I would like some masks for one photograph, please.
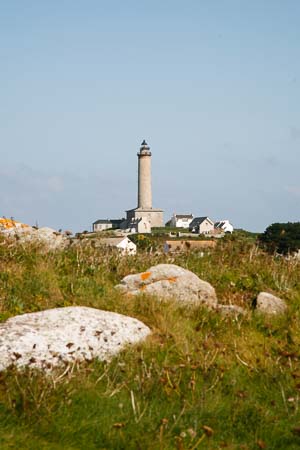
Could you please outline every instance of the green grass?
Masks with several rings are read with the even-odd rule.
[[[118,312],[136,317],[150,326],[153,332],[146,342],[123,352],[108,365],[97,361],[75,367],[62,378],[60,370],[51,377],[46,377],[37,372],[18,373],[12,369],[0,374],[0,449],[182,449],[298,449],[300,445],[299,425],[300,367],[299,359],[300,329],[299,303],[300,291],[299,263],[267,255],[257,248],[251,239],[232,238],[221,241],[215,250],[201,258],[197,253],[175,256],[140,254],[133,257],[123,258],[88,245],[82,248],[47,254],[38,248],[10,247],[2,243],[0,247],[0,320],[16,314],[61,306],[84,305]],[[203,309],[185,309],[170,301],[161,303],[150,297],[125,298],[113,288],[125,274],[141,271],[160,262],[175,263],[187,268],[214,285],[221,302],[238,304],[249,311],[246,317],[238,320],[229,319]],[[279,318],[264,318],[250,312],[252,301],[260,290],[268,290],[285,298],[290,308],[287,316]]]

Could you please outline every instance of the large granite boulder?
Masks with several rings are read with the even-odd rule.
[[[217,305],[217,299],[215,289],[207,282],[202,280],[192,272],[176,265],[170,264],[160,264],[150,268],[145,272],[137,274],[125,276],[117,288],[125,293],[134,295],[142,293],[154,295],[160,298],[172,298],[183,304],[190,305],[199,305],[203,304],[212,308]]]
[[[262,292],[257,296],[256,303],[256,310],[261,313],[269,315],[274,315],[283,314],[287,311],[287,306],[284,300],[269,293],[263,292]]]
[[[95,358],[102,360],[108,360],[127,345],[136,343],[146,338],[150,333],[150,329],[139,320],[115,313],[79,306],[52,309],[40,312],[26,314],[13,317],[0,325],[0,372],[12,365],[21,368],[27,366],[47,370],[77,361],[89,361]]]
[[[70,242],[68,235],[58,232],[51,228],[47,227],[37,228],[22,224],[17,225],[5,228],[0,224],[0,233],[8,238],[12,239],[16,241],[16,243],[23,244],[29,243],[40,244],[48,250],[57,250],[62,249],[68,246]]]

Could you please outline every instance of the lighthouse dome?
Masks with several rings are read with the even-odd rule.
[[[146,141],[144,139],[141,144],[140,150],[140,154],[147,155],[151,156],[150,148]]]

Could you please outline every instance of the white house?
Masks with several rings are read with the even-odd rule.
[[[174,213],[170,221],[169,220],[169,225],[170,227],[179,228],[189,228],[189,226],[193,219],[193,215],[191,214],[176,214]]]
[[[224,231],[226,233],[232,233],[234,229],[233,225],[228,221],[230,220],[223,220],[215,223],[215,229]]]
[[[123,237],[116,237],[104,238],[100,240],[100,245],[116,248],[123,254],[129,254],[133,255],[136,254],[136,244],[135,244],[127,237],[121,236]]]
[[[189,226],[189,230],[194,233],[201,234],[209,234],[213,232],[214,228],[214,223],[210,218],[206,216],[207,217],[197,217],[193,219]]]

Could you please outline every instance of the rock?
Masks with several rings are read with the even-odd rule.
[[[29,225],[16,221],[13,219],[0,218],[0,232],[4,234],[8,234],[12,232],[16,232],[21,233],[26,230],[31,228]]]
[[[23,233],[20,240],[24,242],[29,241],[37,242],[46,245],[49,250],[53,250],[66,247],[68,240],[63,234],[57,232],[53,229],[48,227],[41,227],[43,228],[34,229],[29,233]]]
[[[224,305],[218,304],[216,308],[216,311],[220,312],[221,315],[229,317],[228,316],[234,317],[243,316],[247,313],[246,312],[243,308],[236,305]]]
[[[10,238],[15,238],[17,242],[21,244],[31,242],[35,243],[39,243],[43,245],[49,250],[53,250],[65,248],[69,244],[69,240],[67,236],[60,233],[51,228],[47,227],[38,228],[25,225],[21,226],[15,226],[8,228],[4,230],[0,230],[0,232]]]
[[[282,314],[286,312],[287,308],[287,306],[284,300],[269,293],[263,292],[261,292],[258,296],[256,300],[256,310],[262,313],[267,314],[275,315],[278,314]]]
[[[176,265],[170,264],[160,264],[150,268],[145,272],[124,277],[120,284],[116,287],[125,293],[134,294],[144,293],[156,296],[162,298],[171,298],[176,300],[181,303],[188,305],[198,305],[203,304],[207,306],[212,307],[217,304],[217,297],[214,289],[209,283],[202,280],[192,272]]]
[[[21,368],[27,366],[40,369],[47,370],[77,361],[89,361],[95,358],[102,360],[108,360],[129,344],[133,344],[146,338],[150,333],[150,329],[139,320],[119,314],[86,307],[78,306],[52,309],[40,312],[26,314],[13,317],[0,325],[0,371],[4,370],[11,365]]]

